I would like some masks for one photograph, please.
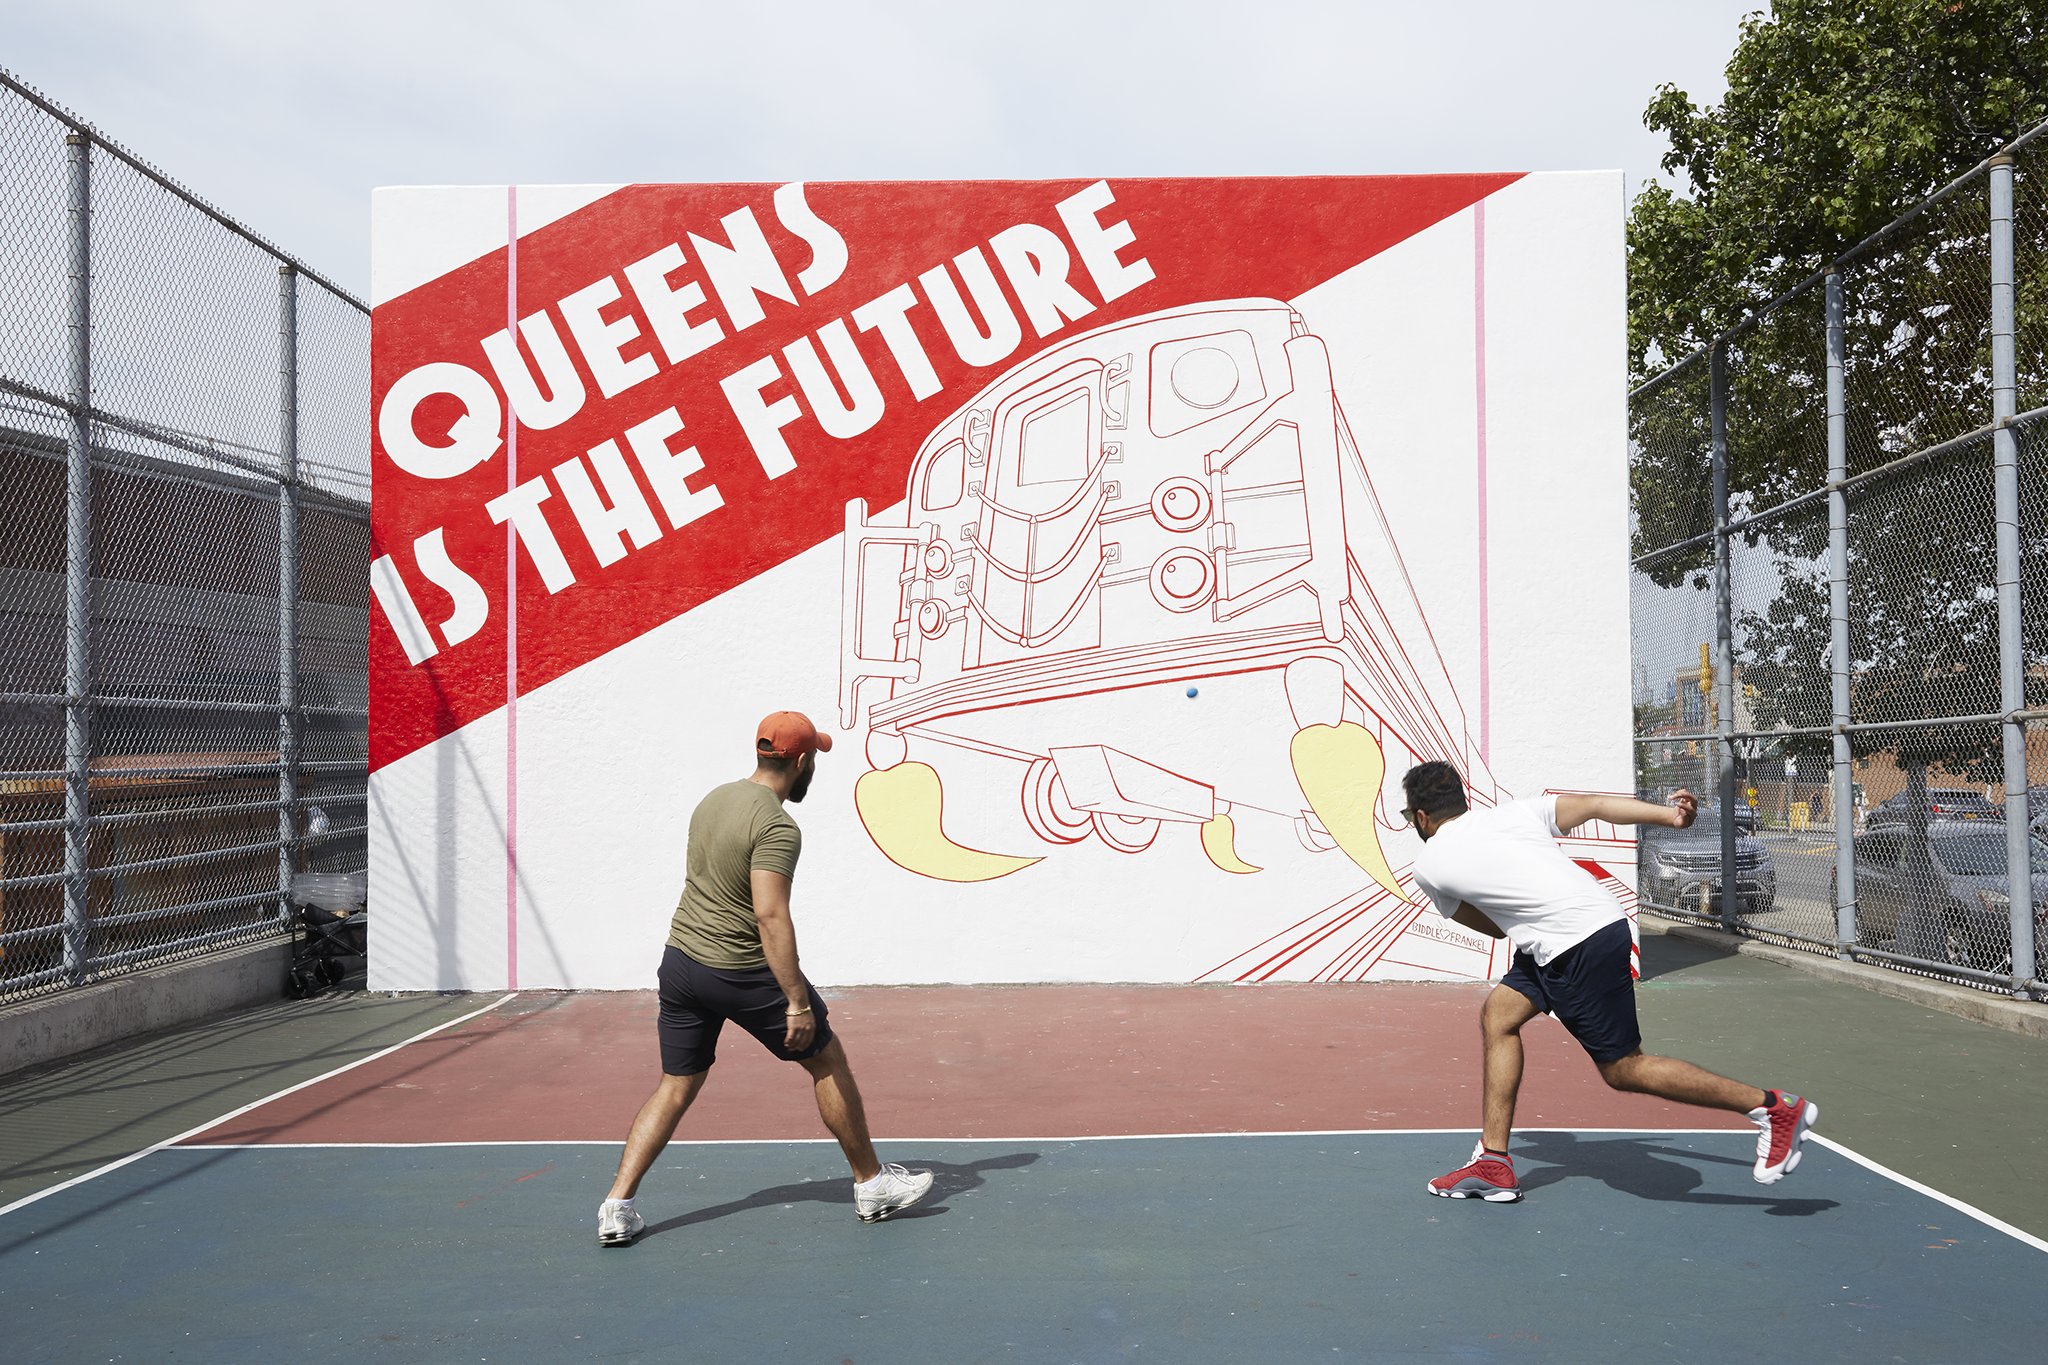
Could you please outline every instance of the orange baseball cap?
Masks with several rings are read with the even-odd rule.
[[[779,711],[762,719],[757,731],[756,751],[763,756],[783,758],[798,757],[811,750],[831,751],[833,741],[830,734],[817,730],[808,717],[796,711]]]

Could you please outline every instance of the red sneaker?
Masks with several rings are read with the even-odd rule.
[[[1431,1181],[1426,1187],[1428,1194],[1455,1199],[1480,1199],[1490,1202],[1519,1202],[1522,1196],[1510,1159],[1498,1154],[1488,1153],[1482,1146],[1476,1146],[1470,1164]]]
[[[1753,1177],[1758,1183],[1773,1184],[1796,1169],[1801,1157],[1801,1145],[1808,1130],[1818,1119],[1818,1106],[1789,1093],[1779,1092],[1777,1104],[1749,1111],[1749,1118],[1759,1128]]]

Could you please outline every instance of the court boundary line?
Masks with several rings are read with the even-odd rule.
[[[1880,1175],[1953,1208],[2017,1239],[2038,1250],[2048,1253],[2048,1241],[2028,1233],[1965,1202],[1904,1175],[1842,1144],[1810,1131],[1807,1138],[1860,1164]]]
[[[1476,1131],[1468,1127],[1318,1130],[1275,1130],[1048,1136],[952,1137],[875,1137],[877,1144],[964,1144],[1071,1143],[1222,1138],[1432,1136],[1464,1135]],[[324,1150],[409,1150],[496,1147],[565,1146],[620,1146],[616,1139],[525,1139],[410,1143],[253,1143],[187,1144],[179,1150],[199,1151]],[[1962,1200],[1902,1174],[1840,1142],[1809,1131],[1807,1139],[1862,1166],[1876,1174],[1952,1208],[2035,1249],[2048,1253],[2048,1239],[2039,1238]],[[1515,1129],[1519,1133],[1599,1133],[1670,1137],[1726,1135],[1748,1136],[1741,1128],[1531,1127]],[[797,1145],[837,1146],[835,1138],[675,1139],[670,1147]]]
[[[516,990],[483,1007],[447,1021],[362,1058],[280,1090],[129,1155],[0,1207],[0,1217],[169,1148],[194,1151],[281,1150],[408,1150],[469,1147],[554,1146],[617,1146],[616,1139],[531,1139],[404,1143],[188,1143],[184,1141],[274,1101],[382,1058],[444,1030],[494,1010],[518,997]],[[875,1141],[891,1143],[1062,1143],[1263,1137],[1359,1137],[1463,1134],[1475,1131],[1469,1127],[1311,1130],[1248,1130],[1205,1132],[974,1137],[877,1137]],[[2039,1238],[1962,1200],[1905,1175],[1837,1141],[1811,1131],[1807,1138],[1883,1177],[1952,1208],[2035,1249],[2048,1253],[2048,1239]],[[1650,1136],[1743,1135],[1740,1128],[1528,1127],[1516,1132],[1640,1134]],[[836,1145],[835,1138],[682,1139],[669,1145],[691,1147],[754,1145]]]
[[[1267,1130],[1079,1135],[1018,1135],[990,1137],[875,1136],[875,1143],[1067,1143],[1152,1140],[1263,1137],[1364,1137],[1406,1135],[1452,1135],[1476,1133],[1475,1128],[1433,1128],[1314,1130]],[[179,1150],[202,1151],[285,1149],[380,1149],[401,1150],[466,1147],[557,1146],[575,1145],[622,1146],[620,1139],[537,1139],[425,1142],[187,1143]],[[1746,1135],[1746,1130],[1709,1128],[1666,1129],[1635,1127],[1612,1128],[1592,1127],[1517,1127],[1517,1133],[1603,1133],[1672,1136],[1717,1134]],[[741,1145],[838,1145],[833,1137],[816,1138],[672,1139],[670,1147]]]
[[[516,990],[481,1008],[449,1020],[374,1053],[273,1093],[192,1128],[89,1171],[21,1198],[0,1208],[0,1218],[54,1194],[94,1179],[178,1144],[185,1139],[200,1134],[271,1102],[382,1058],[441,1031],[494,1010],[517,997]],[[214,1150],[209,1147],[195,1147],[194,1150]]]

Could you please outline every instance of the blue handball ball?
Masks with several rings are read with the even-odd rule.
[[[1195,698],[1198,694],[1198,688],[1191,686],[1186,689],[1186,696],[1189,698]]]

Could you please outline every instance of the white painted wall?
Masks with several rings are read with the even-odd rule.
[[[1514,795],[1550,788],[1629,789],[1622,193],[1620,173],[1531,175],[1486,200],[1486,248],[1493,771]],[[769,710],[796,708],[836,730],[841,547],[834,539],[523,697],[519,707],[519,986],[636,989],[649,985],[681,882],[688,814],[706,789],[747,774],[754,724]],[[1196,979],[1297,925],[1335,923],[1368,879],[1340,853],[1309,854],[1285,822],[1246,814],[1237,853],[1266,871],[1238,878],[1208,863],[1188,826],[1167,826],[1152,850],[1132,857],[1099,845],[1021,846],[1014,806],[968,798],[1015,787],[1006,761],[946,752],[947,833],[961,844],[1047,859],[999,881],[962,885],[911,876],[880,855],[854,812],[851,787],[867,766],[854,735],[825,757],[807,803],[791,809],[806,833],[793,901],[805,969],[819,984]],[[1476,736],[1478,729],[1473,213],[1465,210],[1294,300],[1330,350],[1339,393]],[[371,776],[372,988],[496,988],[506,983],[505,718],[497,712]],[[1040,742],[1110,744],[1216,783],[1284,761],[1292,724],[1269,679],[1205,683],[1198,702],[1167,686],[1107,697]],[[406,238],[439,231],[423,200],[387,214],[379,202],[380,255],[392,290],[471,246],[459,224],[425,247]],[[1429,911],[1425,929],[1402,934],[1366,976],[1470,979],[1490,966],[1449,945]],[[1314,977],[1399,907],[1386,901],[1277,972],[1277,980]],[[1405,832],[1386,841],[1397,873],[1417,847]],[[466,190],[450,197],[453,218],[482,217]]]

